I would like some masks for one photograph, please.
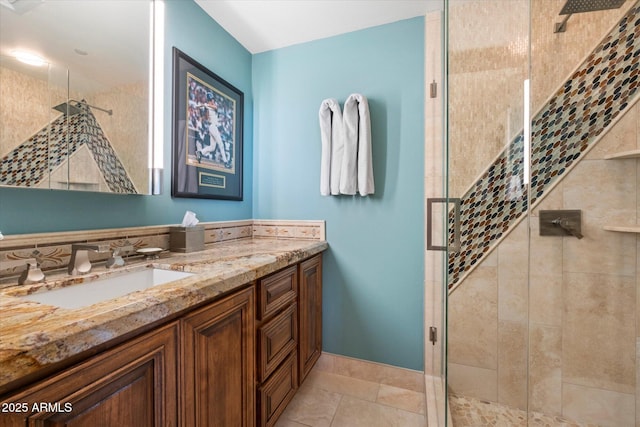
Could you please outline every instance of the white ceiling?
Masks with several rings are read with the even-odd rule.
[[[41,57],[52,66],[51,76],[56,79],[57,73],[67,68],[75,70],[71,78],[74,89],[80,86],[108,86],[148,79],[149,67],[149,51],[150,3],[139,1],[19,0],[0,0],[0,64],[31,74],[35,72],[42,74],[45,79],[49,78],[47,69],[37,70],[33,67],[21,65],[13,59],[12,50],[26,50]],[[60,73],[62,83],[65,76]]]
[[[423,15],[427,12],[442,9],[443,0],[195,0],[195,2],[248,50],[253,54],[332,36]]]
[[[73,88],[86,87],[90,90],[147,78],[148,68],[148,52],[149,7],[147,2],[132,0],[127,1],[47,0],[0,0],[0,65],[11,67],[45,80],[49,78],[48,71],[22,65],[13,59],[11,50],[23,49],[39,55],[56,67],[73,69]],[[444,0],[193,0],[208,14],[253,54],[422,15],[429,11],[441,9]],[[77,54],[77,50],[87,52],[85,56]]]

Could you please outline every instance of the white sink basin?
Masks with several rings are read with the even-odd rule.
[[[87,306],[131,293],[174,281],[193,275],[192,273],[152,268],[142,270],[132,271],[71,286],[23,296],[21,298],[31,301],[71,309]]]

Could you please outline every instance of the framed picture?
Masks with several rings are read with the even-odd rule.
[[[237,200],[243,200],[243,93],[178,49],[173,47],[173,122],[172,153],[173,157],[172,178],[172,197],[180,197]]]

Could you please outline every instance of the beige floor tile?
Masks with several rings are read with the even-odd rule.
[[[420,414],[426,414],[425,403],[425,395],[422,393],[386,385],[382,384],[379,389],[376,403],[377,403]]]
[[[342,398],[342,395],[324,390],[307,386],[306,381],[296,394],[280,418],[283,423],[285,420],[295,422],[306,426],[315,427],[330,427],[331,423],[337,408]]]
[[[275,425],[275,427],[309,427],[308,425],[299,423],[294,421],[287,420],[283,418],[280,418]]]
[[[424,390],[424,377],[422,373],[381,364],[327,354],[323,354],[319,362],[310,373],[277,423],[275,427],[356,427],[360,426],[373,427],[401,427],[426,426],[426,408]],[[374,380],[366,380],[361,377],[374,378]],[[397,386],[386,383],[399,384]]]
[[[310,373],[305,381],[305,385],[331,392],[338,393],[358,398],[369,401],[375,401],[380,385],[377,383],[358,379],[322,371],[313,369]]]
[[[344,396],[337,410],[331,427],[426,427],[426,419],[424,415],[414,413],[373,403],[347,396]]]

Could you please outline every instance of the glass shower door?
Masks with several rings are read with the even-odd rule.
[[[500,425],[587,425],[620,426],[640,425],[638,412],[639,369],[640,245],[638,237],[640,186],[640,111],[637,84],[640,65],[640,1],[600,2],[598,6],[576,9],[573,1],[517,0],[506,2],[499,0],[449,0],[445,5],[446,122],[444,148],[446,199],[460,198],[460,251],[453,250],[454,214],[448,211],[449,240],[444,288],[447,332],[446,381],[453,426],[473,426],[496,422]]]
[[[508,5],[502,0],[449,0],[445,6],[447,114],[446,142],[447,162],[447,199],[460,199],[460,228],[456,230],[454,210],[449,212],[449,240],[444,293],[447,297],[447,389],[452,420],[447,425],[466,426],[486,425],[493,420],[500,425],[520,425],[528,410],[529,251],[528,136],[530,64],[530,6],[528,0],[512,0]]]
[[[446,320],[446,279],[448,238],[447,233],[448,212],[450,204],[447,198],[446,161],[446,147],[443,136],[446,103],[445,99],[446,91],[444,85],[444,26],[443,13],[439,11],[428,13],[425,18],[425,55],[426,59],[425,80],[427,90],[425,102],[425,209],[427,216],[425,263],[425,325],[425,376],[428,426],[447,426],[447,391],[445,378],[447,333]]]

